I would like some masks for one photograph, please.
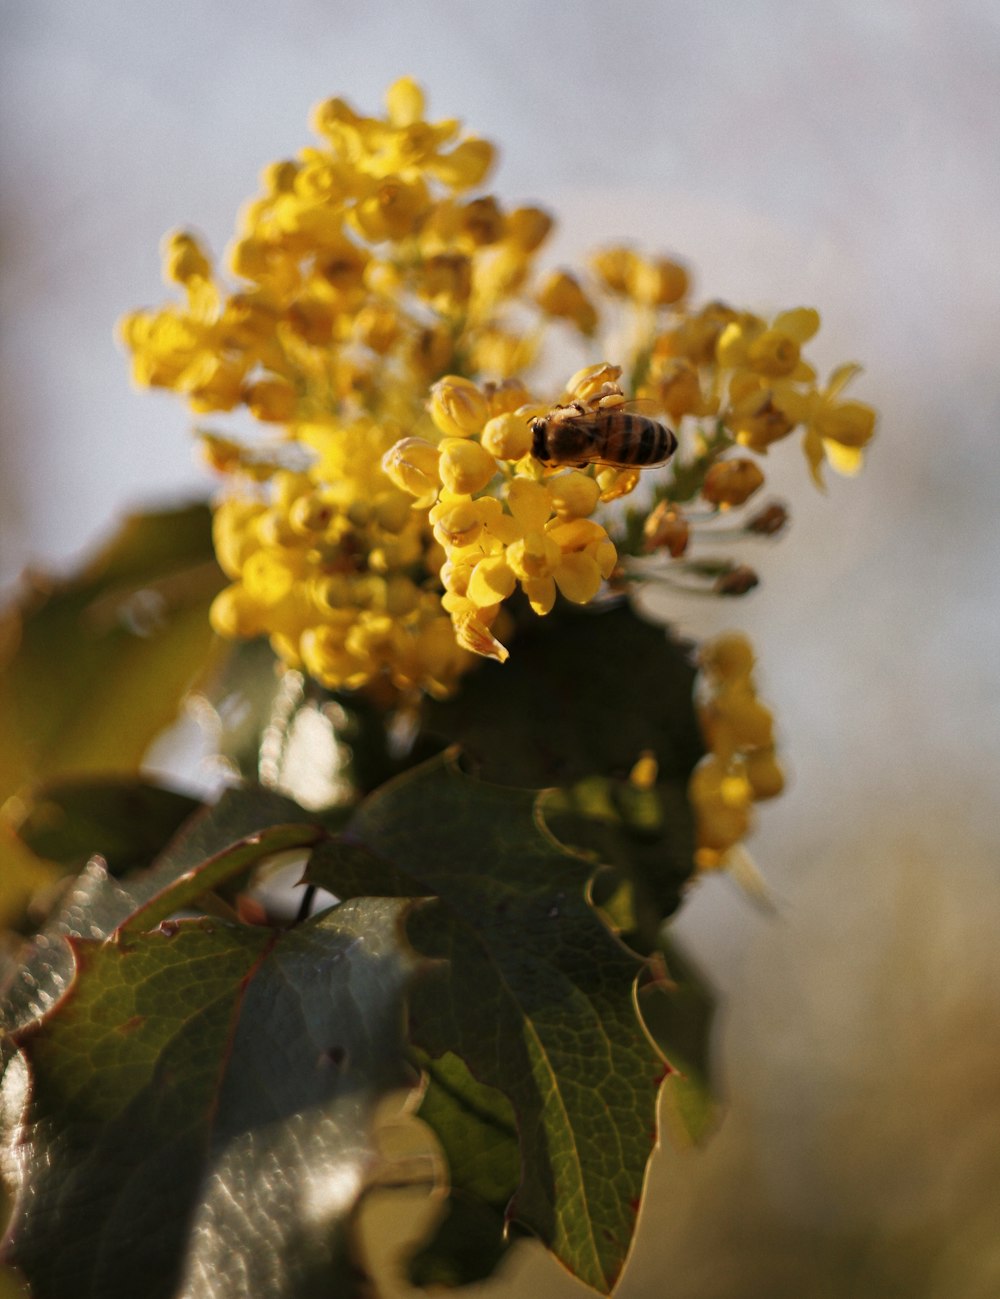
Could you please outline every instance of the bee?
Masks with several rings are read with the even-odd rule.
[[[547,414],[531,421],[532,455],[546,466],[583,466],[594,463],[623,468],[632,467],[645,468],[664,464],[677,449],[678,441],[673,431],[658,421],[622,406],[588,409],[579,401],[569,405],[556,407]]]

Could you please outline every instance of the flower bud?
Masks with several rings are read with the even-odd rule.
[[[736,458],[718,462],[711,466],[706,475],[702,490],[702,494],[706,500],[725,509],[741,505],[764,484],[764,475],[754,461],[745,458]]]
[[[660,550],[666,550],[672,558],[678,558],[684,554],[689,543],[690,529],[688,523],[669,501],[661,501],[648,516],[643,525],[643,548],[648,554]]]
[[[722,574],[716,579],[713,589],[717,594],[731,596],[739,596],[747,593],[759,584],[759,579],[757,575],[749,566],[737,565]]]
[[[493,416],[486,424],[482,433],[481,444],[490,454],[498,459],[509,461],[518,461],[531,450],[532,436],[529,423],[526,417],[515,415],[512,411]]]
[[[556,515],[562,519],[582,518],[591,515],[599,502],[600,487],[594,478],[577,470],[551,480],[549,486]]]
[[[447,490],[459,495],[474,495],[484,489],[497,471],[497,464],[492,454],[473,439],[447,439],[441,445],[439,471],[442,483]]]
[[[439,462],[440,453],[437,447],[424,439],[416,437],[400,439],[384,456],[381,461],[383,470],[398,487],[416,497],[423,498],[435,496],[440,485]]]
[[[435,426],[448,437],[466,438],[480,432],[488,419],[489,413],[487,400],[473,382],[457,376],[445,376],[432,386],[428,409]]]

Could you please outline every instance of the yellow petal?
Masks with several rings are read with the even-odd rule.
[[[813,427],[809,427],[806,431],[803,441],[803,449],[810,467],[810,471],[813,479],[818,488],[822,491],[826,490],[821,471],[824,458],[824,450],[823,441],[818,432]]]
[[[550,490],[541,484],[517,476],[509,484],[507,490],[507,501],[512,514],[519,525],[526,531],[534,531],[542,529],[552,513],[552,498]]]
[[[863,465],[864,452],[861,447],[846,446],[830,440],[824,439],[823,444],[827,459],[834,470],[845,476],[856,476],[860,471]]]
[[[468,584],[466,595],[478,608],[492,607],[507,598],[512,594],[516,584],[515,574],[502,556],[486,557],[477,563]]]
[[[522,587],[528,599],[532,609],[537,615],[544,616],[550,612],[555,602],[556,590],[555,580],[551,577],[528,579],[522,581]]]
[[[772,328],[786,334],[800,344],[812,338],[817,332],[821,323],[819,314],[816,310],[811,308],[803,307],[780,313],[775,318],[772,324]]]
[[[585,604],[592,600],[600,588],[601,576],[597,563],[588,555],[579,553],[567,555],[554,575],[556,583],[561,593],[572,602],[579,604]]]
[[[399,79],[388,88],[385,98],[391,124],[397,127],[404,127],[412,125],[423,118],[425,107],[423,92],[413,78],[405,76]]]
[[[825,396],[829,399],[833,399],[857,376],[862,373],[862,367],[856,363],[845,363],[833,370],[831,374],[825,390]]]

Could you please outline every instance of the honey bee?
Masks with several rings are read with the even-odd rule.
[[[674,432],[656,420],[622,406],[587,409],[580,401],[557,407],[547,414],[531,421],[532,455],[546,466],[583,466],[594,463],[623,468],[634,467],[645,468],[664,464],[675,452],[678,442]]]

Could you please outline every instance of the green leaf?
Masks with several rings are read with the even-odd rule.
[[[43,1019],[14,1034],[21,1054],[6,1071],[3,1110],[17,1124],[21,1194],[9,1242],[9,1261],[25,1270],[35,1298],[168,1299],[180,1290],[213,1299],[299,1298],[363,1293],[349,1250],[348,1225],[375,1157],[370,1131],[376,1102],[406,1082],[402,1059],[403,994],[414,965],[399,937],[404,906],[389,900],[358,899],[288,932],[196,921],[100,944],[74,941],[78,970],[70,989]]]
[[[417,1052],[427,1083],[418,1116],[432,1128],[442,1147],[449,1170],[450,1194],[445,1214],[434,1235],[410,1261],[411,1282],[422,1287],[437,1285],[452,1287],[472,1283],[490,1275],[509,1246],[504,1215],[520,1181],[520,1161],[515,1116],[505,1095],[476,1081],[458,1056],[448,1052],[435,1061]]]
[[[306,877],[342,897],[366,893],[439,898],[412,915],[407,932],[418,951],[442,962],[435,977],[422,980],[411,996],[411,1036],[433,1061],[454,1053],[478,1082],[503,1093],[513,1109],[519,1133],[522,1180],[507,1213],[541,1238],[573,1273],[601,1292],[610,1292],[630,1247],[649,1156],[656,1140],[656,1097],[665,1066],[636,1016],[635,983],[643,964],[607,930],[585,898],[591,865],[557,845],[541,828],[534,792],[487,784],[461,774],[449,760],[437,759],[393,782],[364,801],[340,839],[316,849]]]
[[[132,776],[99,778],[58,780],[33,787],[20,796],[19,819],[9,821],[11,829],[35,854],[68,867],[99,854],[114,874],[148,863],[187,818],[199,809],[200,803],[189,796]]]
[[[75,577],[57,579],[31,573],[25,578],[19,600],[0,616],[0,729],[5,737],[0,756],[0,805],[30,784],[76,775],[135,772],[149,744],[175,717],[183,697],[212,654],[214,639],[208,624],[208,606],[224,580],[212,553],[210,511],[202,504],[154,513],[138,514],[126,520],[108,544]],[[56,873],[9,835],[0,837],[0,925],[19,922],[30,893]]]
[[[483,779],[524,787],[565,786],[594,775],[624,778],[645,750],[656,756],[661,781],[685,783],[704,749],[692,702],[694,671],[683,649],[661,629],[644,621],[625,603],[609,608],[561,611],[520,628],[509,661],[502,665],[488,663],[464,679],[460,693],[450,700],[426,704],[425,730],[460,744],[476,763]]]
[[[660,935],[659,946],[665,960],[663,976],[643,986],[640,991],[639,1006],[644,1022],[674,1069],[664,1087],[668,1119],[677,1133],[697,1142],[702,1141],[718,1123],[718,1105],[712,1086],[710,1062],[711,1031],[716,1007],[716,999],[709,983],[694,961],[665,933]]]
[[[3,990],[3,1011],[0,1023],[8,1028],[24,1024],[46,1011],[68,986],[74,968],[68,938],[106,939],[135,911],[160,895],[169,907],[166,914],[185,905],[186,900],[229,879],[239,881],[260,857],[280,848],[269,839],[264,853],[248,842],[260,835],[268,836],[272,827],[297,823],[304,828],[303,841],[311,844],[318,833],[313,816],[282,796],[255,786],[245,786],[225,791],[214,806],[204,808],[189,818],[149,868],[119,881],[111,879],[101,859],[91,861],[72,884],[40,934],[27,947]],[[184,897],[168,892],[187,874],[191,875]],[[214,884],[199,873],[207,862],[216,875]]]
[[[590,852],[602,863],[615,869],[596,879],[594,898],[629,944],[646,955],[656,949],[661,924],[680,904],[683,889],[692,874],[695,843],[694,819],[684,783],[659,781],[647,790],[630,782],[593,776],[564,790],[553,791],[543,800],[542,811],[547,826],[559,840],[579,850]]]

